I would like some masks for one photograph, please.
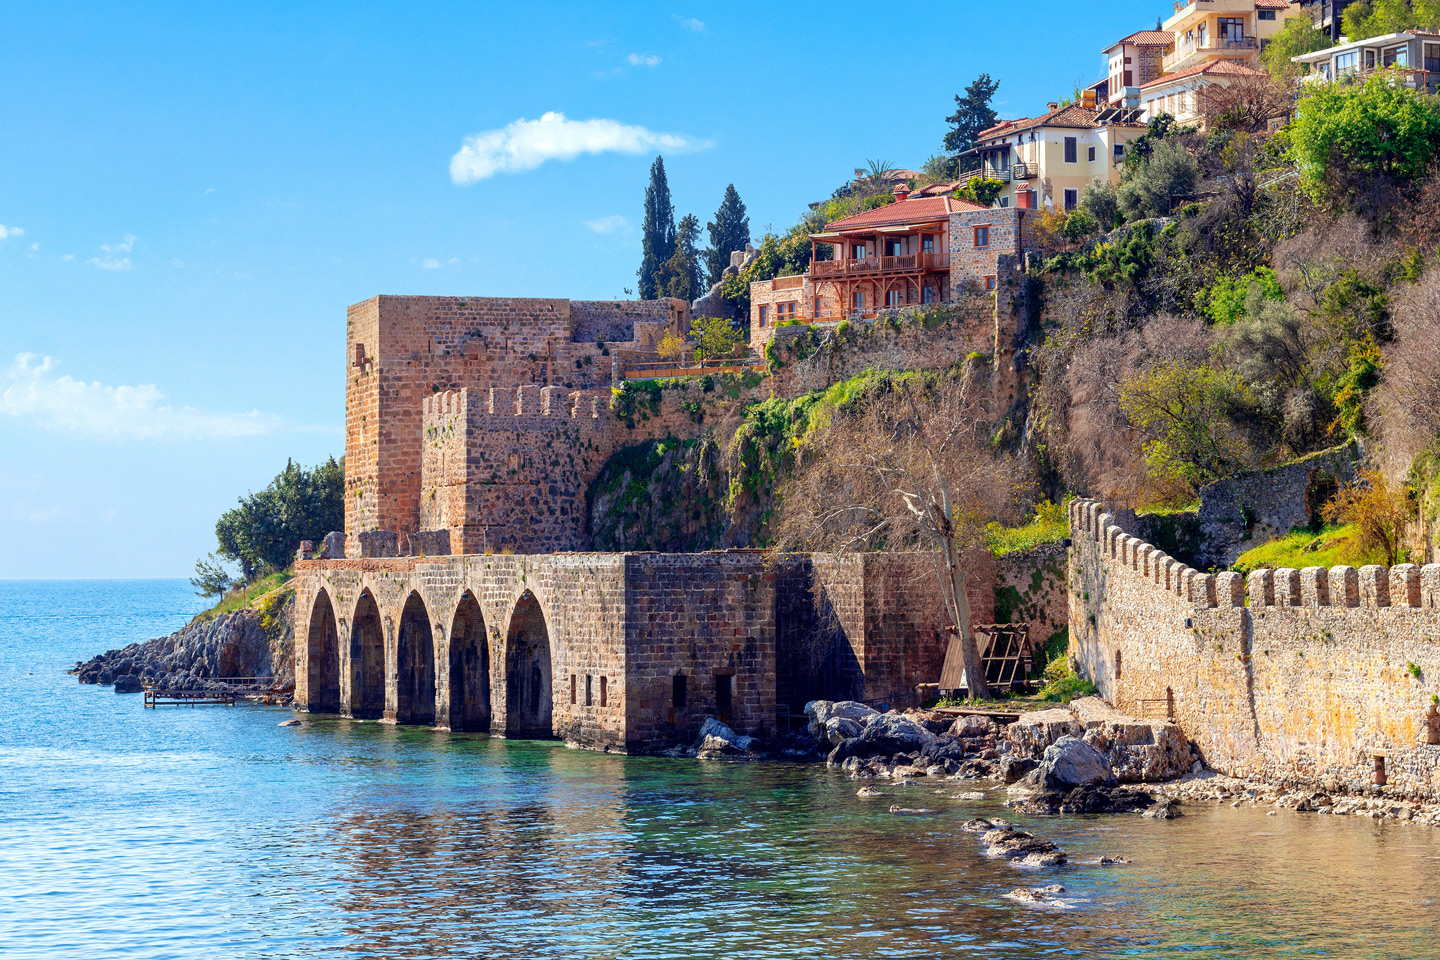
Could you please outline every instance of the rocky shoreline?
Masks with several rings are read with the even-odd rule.
[[[271,687],[292,689],[294,683],[290,611],[293,595],[283,590],[261,600],[257,606],[195,620],[174,633],[99,654],[87,661],[79,662],[69,671],[82,683],[113,686],[116,693],[139,693],[147,683],[162,693],[182,690],[200,692],[244,692],[242,687],[219,682],[218,678],[269,678]]]

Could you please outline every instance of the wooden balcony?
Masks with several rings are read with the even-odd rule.
[[[814,261],[810,266],[812,279],[851,277],[880,276],[899,273],[938,272],[949,270],[949,255],[944,253],[924,253],[904,255],[844,260]]]

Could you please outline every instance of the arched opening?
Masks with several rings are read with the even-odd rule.
[[[552,668],[549,636],[543,613],[536,599],[527,591],[519,600],[512,615],[506,649],[506,713],[505,734],[510,737],[536,738],[552,736]]]
[[[489,731],[491,719],[490,688],[490,654],[481,608],[468,590],[461,599],[451,628],[449,656],[449,727],[455,731]]]
[[[396,721],[402,723],[433,724],[435,720],[435,663],[432,631],[427,611],[418,593],[412,593],[407,600],[401,616],[397,642],[397,688]]]
[[[322,589],[318,594],[312,608],[307,637],[306,674],[307,684],[307,709],[312,712],[338,713],[340,706],[340,665],[338,635],[335,615],[328,593]]]
[[[1306,495],[1306,507],[1308,523],[1312,532],[1319,532],[1325,525],[1323,513],[1325,506],[1336,497],[1340,489],[1339,481],[1327,471],[1320,468],[1312,471],[1308,479]]]
[[[385,699],[385,670],[384,637],[378,607],[371,593],[366,589],[358,601],[352,623],[350,646],[350,674],[348,714],[356,719],[379,719],[383,714]]]

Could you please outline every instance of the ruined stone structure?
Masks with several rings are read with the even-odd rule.
[[[623,351],[651,352],[668,328],[688,333],[689,309],[683,301],[585,302],[565,300],[379,296],[350,307],[347,321],[346,466],[348,550],[357,557],[362,549],[361,533],[380,532],[396,535],[396,550],[421,529],[421,497],[425,399],[446,391],[554,386],[572,391],[611,387]],[[369,538],[388,545],[389,537]]]
[[[1173,692],[1175,717],[1214,769],[1240,777],[1319,784],[1331,781],[1356,792],[1373,786],[1377,758],[1382,761],[1391,794],[1425,800],[1440,796],[1440,719],[1427,717],[1440,675],[1440,565],[1255,571],[1246,579],[1235,573],[1203,574],[1123,532],[1099,502],[1078,500],[1070,506],[1073,544],[1070,560],[1071,654],[1111,704],[1141,716]]]

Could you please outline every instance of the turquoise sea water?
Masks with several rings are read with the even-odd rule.
[[[142,710],[141,697],[76,683],[64,670],[93,653],[176,629],[200,606],[183,581],[0,582],[0,958],[461,957],[670,958],[1439,957],[1440,840],[1430,828],[1206,805],[1171,823],[1135,818],[1028,818],[1021,824],[1061,843],[1077,860],[1115,854],[1134,860],[1129,867],[1076,866],[1030,873],[985,858],[960,823],[969,816],[1002,813],[1003,791],[989,788],[983,801],[951,797],[984,785],[927,781],[882,800],[859,800],[854,782],[816,767],[613,757],[535,744],[332,719],[281,729],[288,710],[254,707]],[[1064,883],[1069,909],[1038,909],[1005,899],[1012,888]],[[891,815],[890,803],[935,809],[929,817]]]

